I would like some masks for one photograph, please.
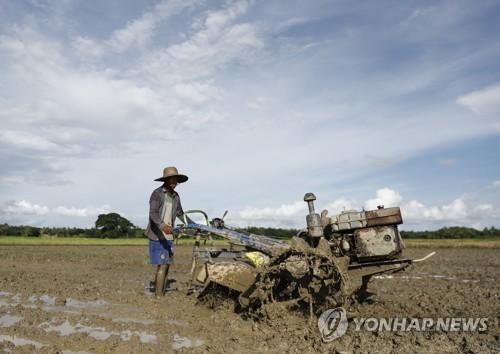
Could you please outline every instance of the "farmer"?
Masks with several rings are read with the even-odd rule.
[[[174,190],[179,183],[185,183],[188,179],[187,175],[179,174],[176,167],[166,167],[163,171],[163,176],[154,180],[163,182],[163,185],[155,189],[151,195],[149,203],[149,222],[145,232],[149,240],[149,250],[150,262],[154,268],[154,281],[150,283],[150,289],[158,294],[164,295],[169,266],[172,262],[174,254],[173,237],[173,229],[176,217],[182,217],[184,213],[181,204],[179,195]],[[188,222],[192,222],[192,219],[187,218]]]

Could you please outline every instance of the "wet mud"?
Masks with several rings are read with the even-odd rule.
[[[216,307],[198,303],[194,296],[188,296],[191,247],[177,247],[175,263],[170,269],[169,276],[176,291],[169,291],[163,298],[157,299],[146,288],[153,276],[153,268],[147,264],[147,247],[89,246],[1,246],[0,251],[0,352],[25,353],[139,353],[174,352],[197,353],[376,353],[499,353],[500,339],[498,323],[500,312],[500,249],[439,249],[436,256],[403,272],[375,277],[368,288],[375,294],[364,302],[347,307],[349,326],[346,334],[332,342],[323,343],[315,321],[311,322],[299,311],[288,311],[279,306],[269,309],[270,317],[258,321],[233,312],[231,305]],[[360,317],[395,318],[488,317],[488,330],[480,332],[405,331],[387,332],[355,331],[353,320]],[[417,258],[429,253],[429,249],[409,249],[405,255]]]

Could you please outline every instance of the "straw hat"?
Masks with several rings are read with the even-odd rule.
[[[164,181],[169,177],[177,177],[178,184],[179,183],[183,183],[187,181],[189,177],[185,176],[187,175],[179,174],[177,168],[172,166],[173,167],[167,167],[163,169],[163,176],[159,178],[155,179],[155,181]]]

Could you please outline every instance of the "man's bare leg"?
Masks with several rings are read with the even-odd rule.
[[[155,291],[156,296],[163,296],[165,293],[165,285],[166,285],[169,268],[169,265],[158,265],[157,271],[155,277],[156,288]]]

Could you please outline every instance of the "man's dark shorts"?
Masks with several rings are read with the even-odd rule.
[[[169,240],[163,240],[159,241],[149,240],[149,250],[150,262],[152,265],[165,264],[171,264],[173,261],[173,254],[174,246],[173,241]]]

